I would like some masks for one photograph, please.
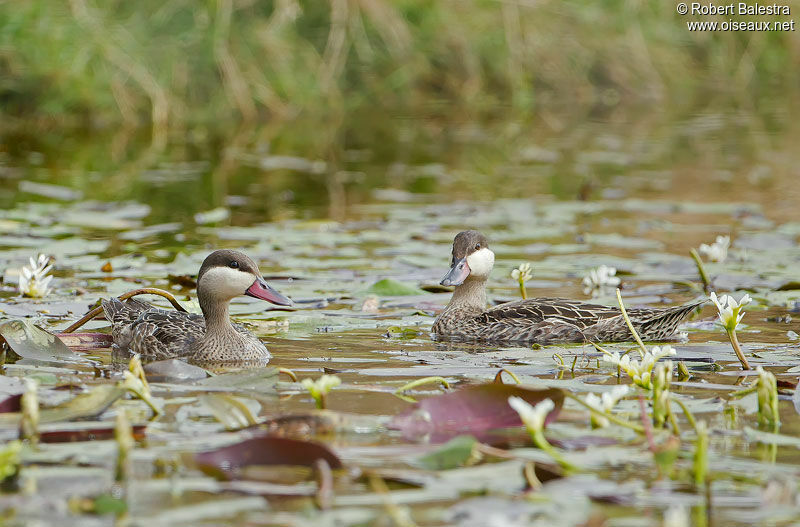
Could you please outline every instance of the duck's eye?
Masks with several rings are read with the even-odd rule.
[[[475,250],[480,250],[481,246],[481,244],[479,243],[475,245]]]
[[[238,269],[239,267],[239,262],[235,261],[231,261],[229,264],[229,267],[234,269]]]

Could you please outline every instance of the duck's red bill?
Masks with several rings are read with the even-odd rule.
[[[250,296],[270,302],[277,305],[286,306],[292,305],[292,301],[267,284],[263,279],[259,278],[246,290],[245,294]]]
[[[446,286],[453,286],[462,284],[469,275],[470,273],[470,269],[465,257],[463,258],[453,264],[453,265],[447,274],[439,284]]]

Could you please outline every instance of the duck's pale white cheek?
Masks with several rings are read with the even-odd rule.
[[[484,277],[489,275],[493,267],[495,256],[493,252],[487,248],[485,248],[471,254],[466,258],[470,269],[470,275],[475,276]]]
[[[203,275],[201,287],[205,290],[217,296],[231,298],[244,294],[247,289],[252,285],[254,278],[252,274],[227,267],[217,267],[208,271]]]

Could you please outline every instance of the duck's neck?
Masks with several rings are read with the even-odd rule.
[[[461,311],[474,311],[478,313],[483,312],[486,308],[487,304],[486,289],[486,281],[478,279],[468,279],[463,283],[456,287],[449,303],[446,308],[446,311],[457,309]]]
[[[206,330],[204,340],[212,340],[220,338],[225,339],[238,334],[232,325],[229,316],[229,305],[230,301],[221,301],[215,298],[211,298],[198,291],[198,298],[205,320]]]

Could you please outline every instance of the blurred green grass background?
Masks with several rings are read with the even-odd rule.
[[[543,112],[589,115],[608,107],[646,105],[688,109],[718,103],[748,111],[772,111],[774,106],[797,105],[800,78],[800,41],[794,32],[689,32],[671,0],[607,0],[600,2],[549,0],[451,0],[436,2],[417,0],[356,0],[304,1],[208,0],[68,1],[29,0],[0,2],[0,110],[4,128],[70,126],[92,129],[152,126],[156,134],[208,126],[231,126],[241,122],[272,122],[312,115],[314,120],[337,123],[352,115],[362,118],[380,112],[446,118],[489,118],[512,114],[517,117]]]
[[[641,178],[658,193],[666,193],[665,177],[676,177],[671,191],[700,192],[692,181],[702,181],[706,198],[747,199],[764,190],[787,198],[795,190],[800,91],[800,38],[796,32],[690,32],[672,0],[440,0],[326,0],[322,1],[192,0],[0,0],[0,207],[20,200],[19,179],[66,185],[99,200],[135,199],[153,204],[164,221],[224,205],[229,194],[257,197],[249,206],[258,217],[284,217],[317,208],[315,215],[343,218],[351,204],[369,201],[374,188],[388,187],[435,194],[446,200],[546,194],[565,199],[597,197],[618,177]]]

